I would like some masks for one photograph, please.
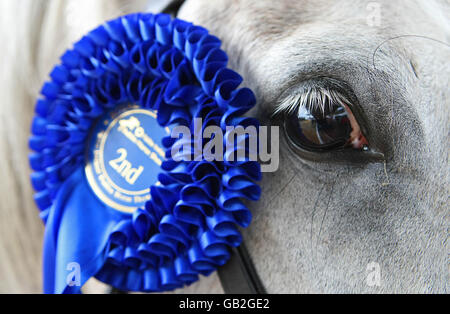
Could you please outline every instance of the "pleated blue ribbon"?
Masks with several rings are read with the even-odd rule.
[[[226,126],[258,125],[257,120],[241,116],[255,105],[255,97],[248,88],[237,89],[243,80],[238,74],[227,68],[227,55],[220,49],[221,41],[203,28],[164,14],[133,14],[110,21],[88,33],[61,57],[61,64],[56,66],[50,74],[51,80],[43,85],[41,98],[37,101],[29,145],[34,152],[30,154],[30,163],[33,170],[31,180],[36,193],[34,198],[46,227],[43,253],[44,293],[78,293],[82,285],[92,276],[121,290],[151,292],[172,290],[194,282],[202,275],[208,275],[228,261],[231,247],[239,246],[242,240],[238,227],[247,227],[251,220],[251,213],[241,200],[258,200],[261,189],[255,182],[261,179],[260,164],[247,158],[237,161],[175,161],[170,150],[179,140],[166,137],[162,141],[166,156],[158,176],[159,184],[150,186],[150,200],[132,213],[122,212],[108,206],[96,196],[89,185],[84,172],[87,139],[94,123],[106,112],[124,103],[134,103],[143,108],[157,110],[157,122],[161,127],[181,125],[194,129],[193,119],[203,118],[203,127],[217,125],[225,131]],[[67,284],[68,265],[73,262],[80,264],[81,276],[80,285]]]

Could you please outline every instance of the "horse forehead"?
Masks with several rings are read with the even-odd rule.
[[[220,31],[220,28],[225,26],[228,36],[235,36],[247,33],[257,34],[258,40],[274,35],[278,36],[288,33],[297,26],[313,23],[318,24],[345,24],[349,22],[353,24],[357,21],[363,27],[379,27],[386,31],[391,28],[409,30],[419,22],[437,23],[446,28],[450,27],[439,0],[423,1],[411,0],[404,4],[396,1],[382,0],[377,1],[363,0],[334,1],[330,0],[281,0],[277,1],[267,0],[187,0],[180,13],[180,17],[190,20],[214,30]],[[424,16],[433,16],[432,20],[423,21]]]

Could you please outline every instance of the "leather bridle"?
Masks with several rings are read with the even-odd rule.
[[[244,243],[241,243],[240,247],[232,249],[230,260],[222,267],[218,268],[218,272],[224,292],[228,294],[265,294],[266,292],[259,277]],[[173,0],[161,11],[176,17],[179,10],[185,1],[186,0]]]

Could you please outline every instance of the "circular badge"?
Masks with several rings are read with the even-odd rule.
[[[161,145],[162,138],[170,133],[168,128],[161,128],[156,119],[156,111],[144,109],[137,106],[128,106],[105,114],[94,127],[89,140],[85,169],[86,176],[90,186],[95,195],[103,202],[114,209],[126,212],[132,212],[138,208],[143,207],[150,198],[150,186],[157,183],[157,178],[165,153]]]

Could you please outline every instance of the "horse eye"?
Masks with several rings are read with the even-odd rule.
[[[347,105],[335,103],[330,101],[323,106],[314,106],[310,108],[307,106],[302,106],[297,109],[285,115],[285,128],[288,139],[297,146],[307,151],[322,152],[350,148],[357,150],[368,150],[368,143],[355,117],[350,109]]]

